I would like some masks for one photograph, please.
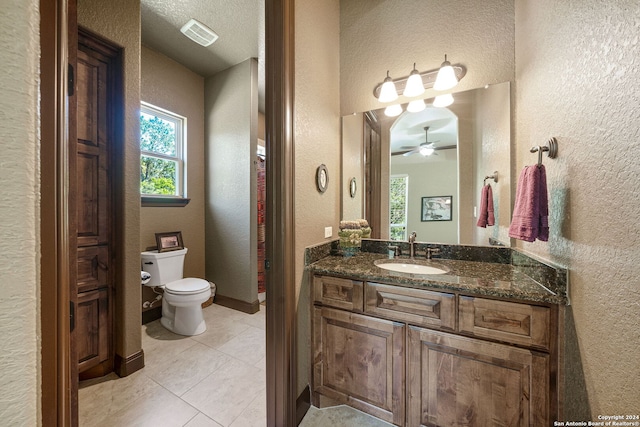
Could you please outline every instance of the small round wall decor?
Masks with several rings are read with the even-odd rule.
[[[354,176],[350,181],[349,188],[350,192],[350,196],[351,198],[355,198],[357,186],[356,185],[356,179]]]
[[[316,180],[317,188],[320,193],[324,193],[327,188],[329,179],[327,167],[322,163],[317,169],[316,174]]]

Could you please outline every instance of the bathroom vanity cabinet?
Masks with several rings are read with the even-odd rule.
[[[402,426],[502,425],[507,426],[543,426],[557,418],[558,352],[558,305],[497,299],[456,291],[409,287],[327,275],[315,275],[313,281],[313,371],[312,375],[313,403],[319,405],[320,394],[354,407],[391,423]]]

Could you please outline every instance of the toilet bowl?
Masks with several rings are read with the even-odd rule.
[[[188,250],[188,248],[168,252],[146,251],[141,253],[141,263],[142,269],[150,274],[151,278],[144,286],[157,287],[164,289],[162,301],[162,311],[161,324],[167,329],[177,334],[191,336],[203,333],[207,328],[203,317],[201,304],[209,299],[211,295],[211,286],[209,282],[203,279],[193,278],[183,278],[183,268],[184,258]]]

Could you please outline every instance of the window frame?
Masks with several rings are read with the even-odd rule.
[[[190,201],[187,195],[187,118],[178,114],[144,101],[140,101],[140,115],[145,114],[156,116],[163,120],[174,124],[176,133],[176,152],[175,156],[168,155],[140,149],[140,160],[143,156],[176,162],[176,194],[172,195],[146,194],[140,193],[142,207],[149,207],[153,206],[160,207],[179,207],[186,206]],[[140,133],[140,140],[142,136]]]
[[[404,178],[405,182],[404,213],[405,222],[400,224],[394,224],[390,221],[392,217],[391,206],[391,199],[389,205],[389,239],[392,240],[392,228],[397,227],[402,227],[404,230],[404,235],[402,239],[394,241],[402,241],[406,240],[407,236],[408,208],[409,174],[390,174],[390,180],[400,178]]]

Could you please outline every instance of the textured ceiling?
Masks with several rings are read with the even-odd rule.
[[[252,57],[259,58],[259,96],[260,110],[264,112],[264,0],[175,0],[171,1],[161,0],[141,0],[142,38],[143,44],[175,60],[203,77],[208,77]],[[180,28],[191,18],[195,18],[212,29],[219,37],[217,41],[208,47],[201,46],[190,40],[180,32]]]

